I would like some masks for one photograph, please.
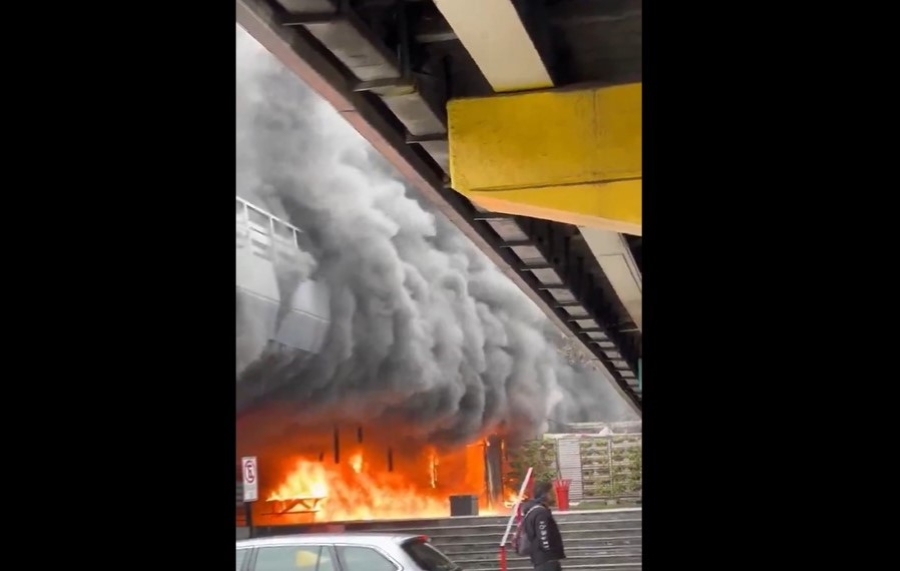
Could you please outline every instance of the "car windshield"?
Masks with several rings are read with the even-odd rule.
[[[426,541],[420,540],[412,540],[403,544],[403,549],[417,565],[422,571],[461,571],[460,567],[454,563],[436,548]]]

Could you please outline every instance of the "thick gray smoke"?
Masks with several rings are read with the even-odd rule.
[[[245,370],[238,382],[283,386],[278,398],[298,403],[295,416],[302,425],[338,417],[360,421],[387,418],[405,426],[415,426],[421,435],[438,444],[464,443],[488,431],[505,428],[527,433],[546,428],[549,421],[614,420],[634,417],[599,373],[568,363],[559,350],[558,335],[538,308],[448,221],[417,200],[380,156],[326,103],[322,101],[240,28],[237,39],[237,122],[238,194],[304,230],[311,240],[310,251],[318,263],[315,278],[328,284],[331,296],[331,326],[322,353],[311,359],[295,360],[290,354],[268,355]]]

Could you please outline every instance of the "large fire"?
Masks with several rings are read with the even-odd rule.
[[[357,452],[351,456],[345,466],[331,466],[316,461],[298,460],[294,470],[266,499],[287,513],[311,513],[317,521],[335,521],[389,519],[408,517],[437,517],[447,515],[447,502],[417,489],[398,473],[368,473],[362,453]]]
[[[288,464],[288,472],[265,498],[265,519],[275,518],[271,523],[325,522],[442,517],[449,515],[449,496],[455,494],[471,494],[482,496],[484,491],[483,448],[469,447],[453,457],[440,458],[433,452],[423,453],[414,465],[405,464],[389,470],[369,462],[365,451],[360,448],[336,463],[319,458],[299,458]],[[448,473],[451,466],[466,474]],[[481,513],[486,513],[486,506],[482,505]]]

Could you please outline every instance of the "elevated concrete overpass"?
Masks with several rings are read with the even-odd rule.
[[[641,408],[639,372],[641,353],[641,2],[629,0],[236,0],[237,22],[334,107],[426,197],[499,266],[598,367],[639,414]]]

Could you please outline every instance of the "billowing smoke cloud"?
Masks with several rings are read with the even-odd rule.
[[[295,403],[294,420],[302,426],[339,418],[363,422],[389,418],[399,424],[416,427],[419,435],[439,444],[465,443],[488,431],[506,429],[529,433],[546,428],[549,421],[614,420],[634,416],[598,372],[567,362],[558,345],[561,338],[538,308],[448,221],[420,202],[376,152],[331,108],[239,28],[237,40],[237,193],[306,231],[317,265],[315,277],[330,286],[332,323],[322,353],[311,359],[296,359],[289,354],[269,354],[247,369],[237,382],[283,387],[277,398]]]

